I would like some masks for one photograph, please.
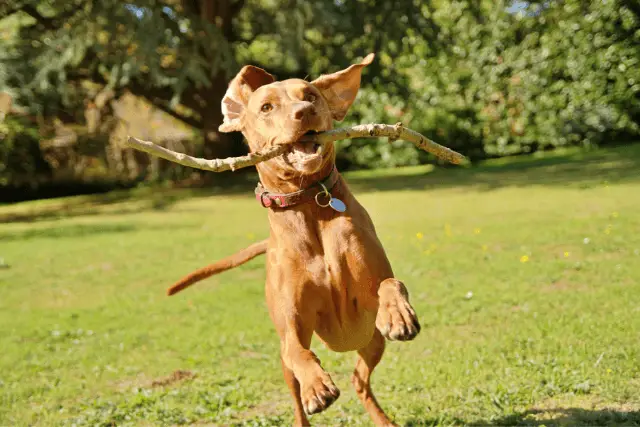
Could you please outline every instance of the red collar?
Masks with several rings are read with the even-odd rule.
[[[284,208],[314,200],[316,197],[320,197],[324,203],[324,201],[328,202],[324,187],[328,190],[332,189],[338,181],[340,174],[334,166],[328,177],[316,183],[309,188],[290,193],[273,193],[266,190],[260,182],[255,189],[255,196],[258,201],[263,207]]]

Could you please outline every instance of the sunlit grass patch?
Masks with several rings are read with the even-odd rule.
[[[379,400],[400,425],[640,425],[640,304],[640,196],[639,159],[639,146],[587,153],[574,152],[549,159],[526,158],[492,162],[463,170],[424,167],[346,174],[358,198],[370,212],[397,276],[406,283],[424,329],[413,343],[391,343],[374,377],[374,389]],[[251,184],[235,192],[217,196],[213,190],[136,190],[132,193],[42,201],[0,207],[0,256],[8,268],[0,268],[0,425],[258,425],[286,425],[292,422],[289,394],[280,373],[279,344],[264,303],[264,259],[210,279],[170,299],[164,289],[185,273],[267,236],[266,212],[253,200]],[[314,348],[343,394],[326,413],[311,418],[316,425],[370,425],[349,381],[355,355],[333,353],[314,342]]]

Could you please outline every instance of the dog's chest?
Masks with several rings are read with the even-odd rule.
[[[352,303],[354,298],[358,299],[362,304],[376,306],[371,297],[375,297],[379,283],[384,279],[392,276],[391,269],[383,249],[375,233],[374,229],[365,222],[355,222],[348,218],[333,221],[324,227],[319,235],[320,252],[315,254],[309,270],[317,285],[338,289],[342,295]]]
[[[279,271],[278,276],[286,276],[295,282],[327,288],[339,289],[350,297],[356,294],[376,295],[376,288],[382,280],[392,276],[391,268],[366,211],[351,197],[347,196],[349,211],[345,214],[339,214],[326,211],[303,211],[282,213],[271,217],[272,223],[269,264],[273,268]]]

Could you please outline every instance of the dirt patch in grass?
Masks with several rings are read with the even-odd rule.
[[[197,376],[193,372],[186,370],[177,370],[168,376],[155,379],[150,383],[150,387],[162,387],[174,384],[175,383],[193,379]]]
[[[573,291],[588,291],[589,289],[584,284],[575,283],[565,279],[561,279],[551,283],[551,284],[547,285],[542,288],[543,292]]]
[[[116,388],[121,391],[128,390],[134,388],[153,388],[169,386],[177,383],[192,380],[198,375],[188,370],[181,370],[179,369],[166,376],[150,379],[143,375],[117,382]]]

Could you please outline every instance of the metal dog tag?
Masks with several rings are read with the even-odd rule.
[[[336,211],[341,212],[341,213],[346,211],[346,205],[339,199],[332,197],[329,202],[329,206]]]

